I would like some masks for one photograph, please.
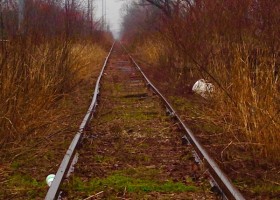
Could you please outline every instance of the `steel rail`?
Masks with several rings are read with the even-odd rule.
[[[162,100],[166,106],[169,111],[171,116],[176,119],[180,124],[182,128],[187,134],[183,137],[185,139],[194,147],[196,154],[199,158],[200,162],[203,162],[206,166],[211,176],[212,182],[220,191],[222,194],[224,199],[228,199],[245,200],[244,196],[240,192],[232,183],[230,179],[226,175],[220,168],[214,160],[200,143],[193,133],[187,126],[177,113],[170,103],[168,101],[162,94],[152,83],[145,74],[140,67],[129,53],[127,49],[121,44],[121,45],[129,56],[132,62],[142,75],[147,83],[147,84]]]
[[[53,200],[58,198],[59,194],[60,193],[59,188],[65,176],[68,171],[74,157],[76,150],[79,145],[83,135],[85,129],[88,125],[92,117],[94,112],[97,105],[97,101],[99,93],[100,86],[100,82],[103,74],[108,62],[110,56],[114,47],[115,43],[116,42],[114,42],[106,58],[96,83],[92,101],[82,122],[80,126],[78,131],[74,137],[62,161],[60,165],[53,181],[49,189],[45,198],[45,200]]]

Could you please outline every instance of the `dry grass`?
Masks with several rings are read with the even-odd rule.
[[[215,105],[207,109],[206,116],[200,116],[211,122],[215,121],[226,131],[224,137],[233,138],[239,142],[246,144],[246,147],[255,157],[262,156],[275,163],[280,161],[279,155],[280,147],[279,142],[280,138],[279,103],[280,98],[279,89],[280,85],[279,80],[275,75],[275,71],[277,64],[276,56],[271,53],[263,47],[258,49],[255,45],[243,44],[222,44],[217,42],[215,45],[215,52],[209,61],[207,68],[212,77],[202,71],[200,67],[188,61],[184,61],[176,51],[170,51],[170,45],[165,41],[158,39],[149,40],[137,49],[141,59],[159,67],[154,69],[150,69],[154,77],[159,77],[159,81],[163,80],[160,84],[171,89],[175,83],[175,89],[182,94],[188,92],[184,87],[195,79],[201,78],[205,78],[214,83],[216,87],[215,94],[211,100]],[[168,55],[176,57],[172,61],[168,60]],[[224,54],[225,49],[231,54]],[[154,70],[161,70],[160,73]]]
[[[23,197],[27,199],[33,199],[44,198],[48,188],[45,182],[46,176],[51,173],[55,173],[59,164],[61,161],[87,110],[90,102],[95,82],[104,61],[107,52],[95,44],[86,43],[73,43],[68,46],[69,54],[67,65],[72,74],[72,78],[68,88],[60,93],[51,90],[54,86],[43,85],[45,82],[34,84],[26,94],[18,95],[19,99],[27,98],[26,95],[32,95],[33,105],[25,105],[26,112],[22,112],[22,116],[14,116],[25,121],[25,124],[13,122],[16,132],[8,126],[1,129],[1,140],[2,144],[0,154],[1,159],[0,170],[0,199],[18,199]],[[47,66],[53,70],[52,66],[56,66],[55,59],[58,63],[61,54],[61,50],[58,46],[55,53],[51,55],[57,55],[52,64],[47,65],[48,56],[51,44],[46,43],[36,47],[33,53],[28,54],[36,59],[30,67],[39,78],[42,74],[37,74],[35,63]],[[52,80],[52,84],[56,85],[54,74],[48,72],[45,79]],[[21,105],[14,104],[9,106],[15,106],[14,110],[17,110]],[[40,92],[37,87],[46,88],[45,91]],[[5,102],[1,95],[1,103]],[[51,102],[45,99],[53,99]],[[61,78],[65,75],[61,73]],[[23,85],[28,84],[20,82]],[[37,109],[36,112],[31,109]],[[43,105],[41,101],[45,101]],[[41,109],[36,107],[41,106]]]
[[[139,46],[138,47],[137,52],[141,52],[141,56],[151,63],[153,65],[157,65],[161,58],[163,58],[167,51],[166,50],[165,46],[163,42],[158,42],[155,40],[147,40],[143,45]]]
[[[80,81],[86,77],[83,77],[90,73],[94,66],[98,65],[104,58],[105,52],[98,46],[91,44],[80,44],[60,42],[60,41],[47,42],[37,45],[27,39],[24,41],[16,41],[8,43],[2,51],[0,55],[0,109],[0,146],[3,147],[16,140],[21,140],[30,135],[39,134],[40,131],[48,126],[54,119],[52,111],[59,108],[59,103],[61,99],[75,88]],[[59,114],[59,110],[55,111]]]
[[[218,90],[216,95],[214,97],[216,104],[215,111],[217,111],[223,116],[227,116],[228,120],[228,123],[224,123],[224,126],[235,126],[246,139],[248,143],[257,143],[257,152],[266,157],[274,161],[279,161],[279,155],[280,147],[279,142],[280,138],[279,103],[280,98],[279,89],[280,84],[279,79],[275,76],[276,62],[275,56],[265,49],[255,48],[246,44],[240,45],[230,45],[229,49],[232,55],[230,60],[225,60],[222,54],[219,54],[211,60],[209,68],[214,77],[216,77],[226,90],[230,98],[225,95],[225,91]],[[252,145],[252,149],[256,148],[256,145]],[[252,56],[253,51],[258,52]]]

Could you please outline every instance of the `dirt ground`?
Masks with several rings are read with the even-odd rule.
[[[210,185],[207,179],[204,175],[205,171],[197,166],[192,156],[192,149],[188,146],[182,146],[181,141],[183,133],[179,131],[176,124],[166,115],[165,110],[158,97],[152,94],[147,88],[140,74],[131,64],[128,58],[124,53],[120,46],[117,46],[113,53],[103,79],[102,84],[100,103],[98,107],[97,112],[92,122],[91,130],[87,132],[82,147],[79,151],[79,158],[78,162],[75,166],[74,174],[63,184],[64,199],[84,199],[91,196],[94,199],[216,199],[217,197],[210,190]]]
[[[143,70],[152,81],[167,98],[175,108],[185,122],[191,129],[210,154],[231,179],[241,192],[248,199],[255,199],[259,200],[268,199],[280,199],[280,170],[279,166],[259,156],[257,152],[252,151],[246,141],[243,141],[237,129],[233,135],[227,130],[223,129],[220,121],[215,120],[215,114],[210,108],[214,106],[210,100],[207,100],[198,95],[191,92],[191,87],[195,80],[188,80],[188,84],[182,92],[181,86],[175,86],[171,84],[169,79],[160,73],[160,67],[152,66],[139,59],[138,61]]]

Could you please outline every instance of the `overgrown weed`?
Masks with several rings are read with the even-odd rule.
[[[200,117],[211,122],[215,121],[217,125],[221,127],[225,134],[237,142],[243,142],[247,150],[251,152],[254,158],[262,156],[275,163],[279,163],[279,141],[280,137],[279,104],[279,79],[275,71],[277,68],[277,62],[276,55],[271,53],[265,46],[259,47],[253,44],[245,43],[240,44],[222,43],[216,42],[215,49],[216,54],[209,59],[207,69],[211,76],[201,71],[199,67],[194,65],[187,59],[186,60],[176,51],[170,51],[171,46],[169,42],[151,37],[137,49],[141,59],[146,61],[154,66],[148,69],[152,77],[159,82],[155,82],[170,91],[174,95],[185,96],[190,94],[191,86],[198,78],[204,78],[215,84],[215,92],[213,96],[207,100],[211,102],[208,107],[197,113],[185,113],[197,116],[199,113]],[[175,57],[169,60],[167,55]],[[230,52],[226,55],[224,52]]]
[[[39,134],[40,130],[48,125],[53,121],[52,110],[59,108],[59,101],[66,95],[73,91],[76,86],[84,79],[86,79],[93,70],[99,70],[98,66],[106,56],[104,50],[98,46],[90,43],[84,45],[73,42],[66,42],[53,40],[44,42],[36,45],[32,40],[26,39],[25,41],[17,40],[10,42],[0,54],[0,76],[1,80],[0,85],[0,128],[0,142],[1,148],[13,141],[23,139],[32,134]]]

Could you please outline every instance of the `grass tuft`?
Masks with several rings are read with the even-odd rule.
[[[82,179],[76,178],[73,179],[72,190],[81,191],[85,192],[92,193],[92,191],[100,191],[106,189],[104,188],[109,188],[115,191],[120,192],[124,191],[125,189],[129,192],[137,193],[146,192],[161,192],[165,193],[178,192],[186,192],[195,191],[198,189],[192,185],[186,185],[180,182],[174,183],[176,182],[171,181],[159,182],[154,180],[135,178],[119,174],[114,174],[105,178],[99,179],[93,179],[86,183],[81,180]]]

